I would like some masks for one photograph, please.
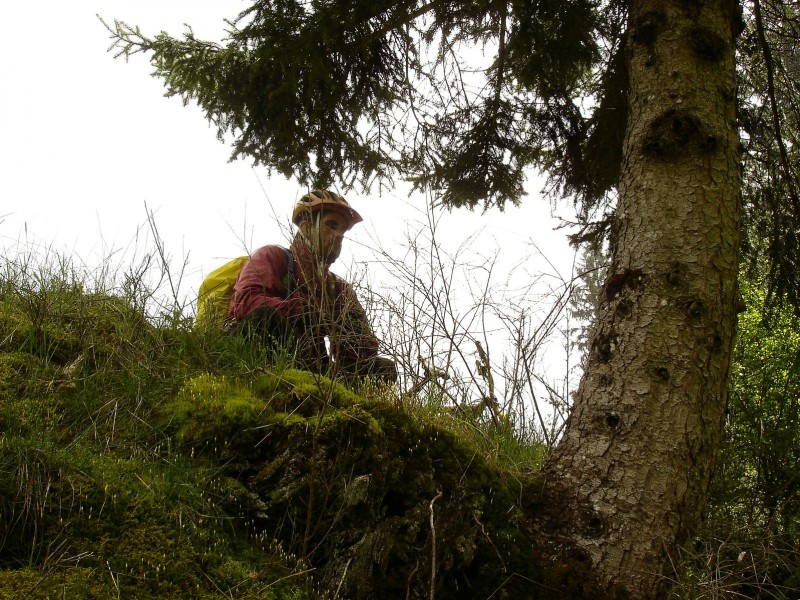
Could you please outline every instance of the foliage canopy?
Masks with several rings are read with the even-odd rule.
[[[623,9],[616,6],[611,17],[601,14],[596,0],[528,2],[320,2],[262,0],[255,2],[232,21],[224,46],[196,39],[190,28],[180,40],[163,33],[148,39],[138,29],[117,21],[113,30],[117,51],[127,56],[139,52],[151,52],[156,75],[164,79],[168,94],[196,101],[218,127],[219,136],[234,135],[234,157],[245,156],[309,185],[371,185],[399,174],[442,192],[442,201],[452,206],[503,206],[506,201],[518,202],[523,194],[523,170],[531,164],[551,167],[572,183],[575,153],[598,118],[588,125],[575,101],[594,87],[598,64],[609,59],[611,50],[603,50],[597,41],[614,38]]]

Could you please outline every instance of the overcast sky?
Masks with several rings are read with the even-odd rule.
[[[164,30],[178,36],[188,22],[199,37],[219,39],[225,30],[224,18],[233,18],[246,4],[239,0],[41,0],[37,2],[5,2],[0,9],[0,222],[0,240],[6,254],[21,247],[49,248],[75,256],[81,262],[92,266],[113,251],[120,258],[131,252],[146,223],[145,203],[152,211],[167,248],[177,262],[188,256],[189,268],[184,291],[196,290],[202,277],[225,260],[267,243],[285,240],[275,214],[284,226],[294,201],[301,192],[298,185],[279,176],[269,179],[264,169],[254,169],[247,161],[228,162],[231,147],[220,142],[197,106],[184,107],[179,98],[164,98],[162,81],[149,76],[153,69],[144,55],[135,56],[127,63],[108,54],[109,36],[96,14],[111,22],[116,18],[138,26],[149,36]],[[479,214],[460,211],[443,216],[441,229],[454,244],[481,228],[471,250],[493,252],[499,248],[503,260],[516,262],[521,258],[536,259],[530,241],[535,241],[559,269],[568,271],[572,256],[562,231],[554,232],[548,203],[539,198],[541,183],[528,182],[529,198],[523,208]],[[379,195],[348,194],[348,198],[367,222],[355,230],[335,271],[344,275],[366,256],[364,249],[377,235],[385,246],[402,257],[402,241],[424,208],[424,198],[397,191]]]

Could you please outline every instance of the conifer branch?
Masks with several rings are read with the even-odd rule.
[[[367,44],[381,37],[390,31],[397,29],[404,26],[409,25],[419,17],[444,4],[443,0],[435,0],[435,1],[424,4],[415,10],[405,15],[391,19],[382,27],[374,31],[368,36],[359,41],[360,43]],[[416,4],[413,1],[409,4]]]
[[[504,2],[501,18],[498,44],[497,67],[497,80],[495,90],[495,104],[499,106],[504,80],[504,76],[506,52],[507,13],[508,14],[507,6]]]
[[[778,145],[781,166],[794,210],[794,215],[800,215],[800,199],[792,177],[786,145],[782,133],[782,128],[778,104],[776,97],[774,76],[775,66],[770,46],[766,38],[760,0],[753,0],[753,4],[757,35],[765,64],[767,80],[767,95],[769,99],[775,138]]]

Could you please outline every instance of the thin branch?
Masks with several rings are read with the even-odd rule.
[[[431,569],[430,591],[429,600],[434,600],[435,594],[436,561],[436,536],[434,522],[434,503],[441,498],[443,493],[440,489],[429,505],[430,511],[430,521],[432,540]]]

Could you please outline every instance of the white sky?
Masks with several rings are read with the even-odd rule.
[[[216,129],[210,126],[196,106],[184,107],[179,98],[164,98],[162,81],[149,76],[153,69],[144,55],[137,55],[127,63],[108,54],[109,35],[96,15],[111,23],[115,18],[140,27],[147,36],[163,30],[178,36],[188,22],[200,38],[220,39],[225,27],[223,19],[235,17],[246,4],[240,0],[40,0],[36,2],[4,2],[0,10],[0,245],[7,256],[22,247],[49,248],[74,256],[80,264],[96,265],[113,251],[123,260],[132,253],[138,231],[146,231],[145,203],[154,212],[157,226],[176,265],[189,256],[183,293],[192,295],[206,273],[228,259],[265,244],[286,240],[273,215],[286,220],[300,187],[279,177],[268,179],[264,169],[253,169],[247,161],[228,162],[231,147],[216,140]],[[489,254],[499,251],[501,263],[510,264],[526,259],[526,271],[550,270],[529,243],[533,241],[566,276],[573,260],[563,231],[554,231],[548,203],[539,197],[540,182],[528,182],[529,198],[521,209],[510,208],[481,215],[463,210],[442,216],[441,230],[447,233],[442,243],[456,245],[481,228],[469,250]],[[343,275],[367,258],[363,244],[374,246],[374,237],[401,259],[405,234],[424,209],[424,197],[395,192],[380,196],[346,195],[367,221],[355,229],[335,271]]]

